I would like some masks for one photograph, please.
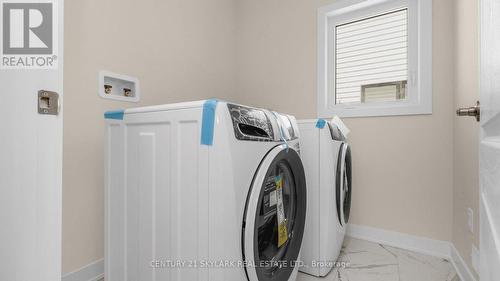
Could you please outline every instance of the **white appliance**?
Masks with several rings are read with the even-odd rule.
[[[351,152],[345,137],[336,125],[321,119],[299,121],[301,156],[304,164],[307,184],[307,210],[306,225],[301,256],[304,266],[300,268],[300,271],[316,276],[326,276],[336,264],[343,242],[349,217],[351,201]]]
[[[215,100],[201,101],[130,109],[105,113],[107,136],[106,140],[105,259],[105,281],[187,280],[236,281],[295,280],[298,269],[297,263],[304,231],[306,205],[306,190],[304,170],[299,155],[298,128],[295,118],[262,109],[248,107]]]

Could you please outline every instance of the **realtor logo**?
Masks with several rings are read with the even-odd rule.
[[[52,69],[57,67],[57,55],[56,51],[57,47],[57,32],[56,9],[57,4],[50,1],[24,2],[9,0],[0,0],[1,7],[2,25],[0,30],[2,34],[2,38],[0,58],[0,68],[9,69]]]

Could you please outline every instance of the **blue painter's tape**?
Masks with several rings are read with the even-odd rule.
[[[215,120],[215,116],[218,100],[214,99],[210,99],[205,102],[203,106],[202,123],[201,144],[209,146],[213,145],[214,132]]]
[[[316,128],[323,129],[325,126],[326,125],[326,121],[323,119],[318,119],[317,123],[316,124]]]
[[[117,110],[115,111],[109,111],[104,114],[105,119],[112,119],[119,120],[123,120],[124,114],[124,110]]]

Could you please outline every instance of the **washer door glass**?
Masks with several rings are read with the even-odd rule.
[[[304,230],[306,206],[306,192],[304,170],[299,156],[293,149],[280,151],[268,167],[261,167],[261,169],[268,168],[261,184],[252,186],[257,189],[250,192],[258,192],[258,202],[255,210],[245,210],[255,213],[251,216],[246,217],[255,220],[253,236],[253,258],[255,262],[255,268],[258,280],[288,280],[295,266],[300,250]]]

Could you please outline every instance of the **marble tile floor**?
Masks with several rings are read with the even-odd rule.
[[[460,280],[453,266],[448,260],[409,251],[384,245],[357,239],[346,237],[344,244],[338,261],[348,265],[344,268],[335,268],[325,277],[319,278],[299,272],[297,281],[460,281]],[[103,278],[98,281],[104,281]]]
[[[335,268],[324,278],[317,278],[300,272],[296,281],[406,281],[460,281],[460,280],[453,266],[448,260],[417,253],[397,248],[362,240],[346,237],[344,243],[338,262],[343,262],[348,266]]]

